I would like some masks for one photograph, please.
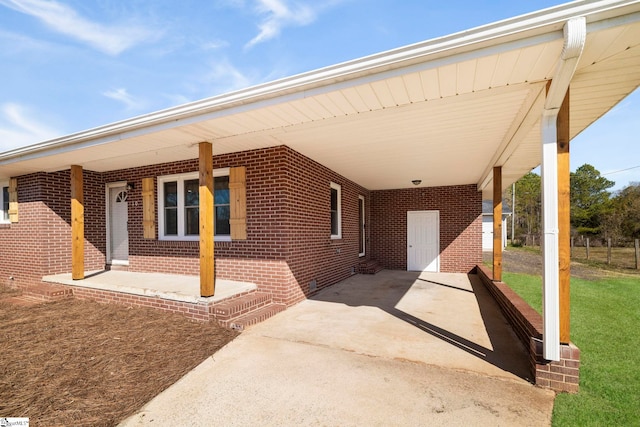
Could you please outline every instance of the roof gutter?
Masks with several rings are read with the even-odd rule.
[[[557,120],[559,111],[568,90],[584,48],[586,39],[586,20],[583,16],[567,21],[564,27],[564,43],[562,52],[546,98],[542,115],[541,131],[542,135],[542,152],[541,175],[542,180],[543,272],[543,357],[548,360],[556,361],[560,360],[559,268],[558,178],[557,161]]]

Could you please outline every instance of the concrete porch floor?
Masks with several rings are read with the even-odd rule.
[[[215,289],[215,295],[211,297],[200,297],[199,276],[178,275],[157,273],[143,273],[113,270],[101,270],[99,271],[86,271],[84,280],[73,280],[70,273],[46,276],[42,277],[43,282],[117,292],[196,304],[211,304],[231,297],[235,295],[257,289],[257,285],[251,283],[217,279]]]
[[[453,274],[422,274],[399,271],[383,271],[375,276],[357,275],[323,290],[313,297],[249,329],[123,422],[122,426],[190,424],[194,426],[223,425],[372,425],[500,425],[541,426],[550,424],[555,393],[531,385],[524,378],[528,377],[528,356],[506,322],[495,302],[475,275]]]

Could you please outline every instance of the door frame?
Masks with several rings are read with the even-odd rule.
[[[436,218],[436,249],[437,255],[435,260],[436,264],[436,272],[440,272],[440,221],[439,210],[419,210],[415,211],[407,211],[407,221],[406,234],[407,240],[406,245],[407,251],[406,255],[407,265],[407,271],[419,271],[417,270],[409,270],[409,219],[412,213],[428,213],[435,214]]]
[[[125,189],[127,185],[127,181],[119,181],[105,184],[105,206],[106,210],[105,214],[106,222],[106,264],[123,265],[129,265],[129,260],[115,260],[115,262],[111,259],[112,255],[111,227],[111,219],[110,210],[111,204],[110,195],[110,191],[112,188],[125,187]]]
[[[358,195],[358,210],[362,205],[362,210],[359,216],[358,223],[359,232],[361,233],[361,242],[358,243],[362,245],[362,252],[359,252],[359,257],[364,257],[366,254],[366,204],[365,197],[361,195]]]

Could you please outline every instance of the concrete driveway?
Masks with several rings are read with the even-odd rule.
[[[550,424],[554,393],[527,383],[527,355],[482,284],[472,275],[383,271],[374,276],[358,275],[324,290],[317,295],[250,329],[204,362],[120,425],[125,426],[156,425],[297,426],[301,425],[346,426],[492,425],[497,426],[542,426]]]

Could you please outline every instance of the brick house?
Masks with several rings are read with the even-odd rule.
[[[0,154],[0,281],[23,287],[40,283],[44,276],[71,272],[79,284],[87,271],[118,267],[133,272],[154,272],[200,276],[201,296],[210,296],[217,278],[253,283],[287,306],[347,277],[374,261],[386,269],[469,273],[482,261],[482,199],[501,200],[500,192],[542,162],[548,249],[558,245],[558,208],[560,147],[608,111],[640,85],[640,4],[636,1],[608,1],[571,3],[299,75],[137,117]],[[545,338],[545,358],[557,361],[558,299],[545,300]],[[558,292],[558,251],[546,249],[544,279],[548,296]]]
[[[213,156],[214,175],[223,174],[223,180],[216,180],[216,210],[215,272],[217,278],[252,282],[274,294],[275,300],[289,305],[298,302],[313,291],[335,283],[355,273],[363,260],[378,259],[386,268],[407,269],[406,229],[401,239],[394,235],[405,226],[408,211],[438,211],[443,218],[437,260],[440,267],[432,266],[432,271],[469,272],[479,261],[480,193],[471,185],[385,191],[370,191],[286,146],[285,145]],[[188,213],[187,191],[198,191],[198,160],[185,160],[106,172],[84,171],[84,270],[100,270],[112,265],[126,265],[129,271],[195,275],[199,274],[199,247],[197,217],[194,230],[186,218],[177,218],[177,208],[164,203],[171,197],[182,199],[176,205]],[[69,271],[72,263],[71,233],[70,170],[53,172],[39,172],[18,177],[19,221],[2,226],[3,243],[1,251],[4,280],[9,276],[19,284],[37,283],[45,276]],[[229,221],[229,169],[243,167],[246,175],[246,239],[231,239]],[[153,180],[153,197],[149,198],[152,210],[156,212],[153,222],[154,234],[145,238],[143,182],[147,177]],[[124,220],[125,238],[116,243],[118,222]],[[113,209],[124,205],[128,212],[123,216]],[[384,215],[394,206],[394,216]],[[168,219],[171,209],[175,212],[173,221]]]

